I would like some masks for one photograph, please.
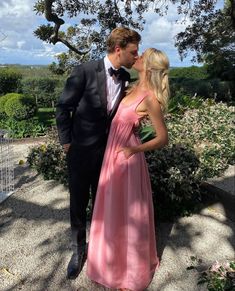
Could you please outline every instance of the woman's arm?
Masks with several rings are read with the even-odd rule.
[[[122,148],[126,157],[128,157],[133,154],[140,152],[142,152],[161,148],[168,144],[168,131],[165,124],[163,115],[160,104],[156,98],[157,97],[153,94],[144,99],[144,101],[139,105],[141,112],[145,112],[146,115],[148,115],[156,132],[156,137],[149,141],[139,145],[138,146]]]

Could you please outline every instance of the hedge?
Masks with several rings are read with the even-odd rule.
[[[169,133],[170,145],[160,150],[148,152],[146,154],[150,172],[153,191],[153,198],[157,216],[163,219],[171,219],[177,216],[181,216],[188,215],[197,208],[202,198],[200,188],[201,182],[209,178],[220,174],[231,164],[235,162],[235,136],[234,125],[232,121],[234,108],[222,103],[216,104],[209,100],[202,103],[199,108],[185,110],[181,115],[173,114],[166,115],[166,121]],[[54,179],[67,186],[67,172],[64,152],[56,139],[44,145],[32,149],[28,157],[28,162],[46,179]],[[145,122],[144,127],[140,131],[141,140],[146,141],[154,135],[151,125]]]
[[[22,94],[12,93],[11,98],[8,99],[5,104],[4,108],[7,116],[16,120],[24,120],[33,117],[35,114],[37,109],[35,101],[30,96],[26,96]]]
[[[19,92],[20,90],[20,82],[22,78],[22,74],[17,70],[12,68],[0,68],[0,95],[3,95],[7,93],[15,92]]]

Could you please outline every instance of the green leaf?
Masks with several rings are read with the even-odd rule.
[[[155,131],[153,127],[154,126],[146,126],[142,128],[141,128],[139,133],[141,141],[144,142],[146,142],[150,140],[155,137]]]

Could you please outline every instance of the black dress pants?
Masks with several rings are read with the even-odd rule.
[[[72,243],[75,248],[84,248],[86,244],[86,230],[87,212],[86,212],[91,192],[92,204],[92,210],[94,204],[97,187],[105,148],[105,141],[103,144],[90,147],[82,147],[72,143],[70,147],[69,151],[67,155],[68,173],[70,198],[70,219],[72,234]]]

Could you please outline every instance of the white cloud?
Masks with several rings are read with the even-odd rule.
[[[20,49],[24,46],[25,42],[26,41],[18,41],[17,43],[17,47]]]
[[[33,5],[34,1],[30,0],[9,0],[11,1],[2,0],[0,4],[0,26],[2,30],[10,31],[13,30],[17,32],[21,32],[21,34],[25,31],[23,30],[28,30],[31,28],[34,21]]]
[[[3,38],[2,32],[6,36],[0,43],[1,54],[0,63],[14,63],[17,55],[18,55],[18,59],[17,63],[33,62],[36,60],[40,63],[44,63],[43,58],[49,63],[52,62],[54,55],[65,48],[63,45],[57,45],[55,46],[47,44],[43,42],[34,36],[33,31],[44,21],[43,17],[37,16],[33,10],[33,6],[36,0],[1,0],[0,5],[0,24],[1,38]]]
[[[36,0],[0,0],[0,31],[6,35],[6,38],[0,42],[0,63],[26,63],[30,64],[49,63],[55,60],[57,54],[68,50],[65,46],[61,44],[52,45],[43,42],[33,35],[33,31],[41,24],[46,22],[43,16],[37,16],[33,10],[33,6]],[[181,65],[177,51],[174,46],[174,36],[185,28],[186,24],[176,23],[175,21],[178,16],[175,7],[171,6],[169,9],[167,16],[160,17],[152,11],[145,14],[146,25],[144,31],[141,32],[142,38],[142,43],[139,50],[143,50],[148,47],[156,47],[167,52],[174,65]],[[60,28],[66,30],[72,21],[69,18],[65,25]],[[1,40],[3,37],[1,33],[0,38]]]
[[[184,17],[177,14],[176,6],[171,5],[168,10],[168,14],[163,16],[159,16],[155,13],[153,11],[146,13],[145,18],[146,23],[144,29],[141,34],[142,34],[142,42],[140,48],[141,53],[148,47],[153,47],[157,48],[166,52],[170,60],[171,66],[186,66],[191,65],[191,55],[182,62],[181,63],[180,57],[177,50],[175,46],[175,37],[179,32],[184,31],[186,27],[190,24],[190,20]]]
[[[1,47],[12,49],[11,48],[29,49],[33,47],[31,46],[39,47],[41,46],[40,42],[36,40],[36,39],[33,35],[33,31],[37,25],[37,19],[33,11],[33,5],[34,1],[30,0],[12,0],[8,1],[4,0],[0,2],[0,28],[2,32],[7,36],[1,43]]]
[[[43,43],[43,49],[39,50],[35,52],[35,56],[40,57],[46,57],[53,58],[60,53],[61,53],[61,49],[65,47],[62,45],[58,45],[55,47],[49,44],[45,43]]]
[[[34,1],[28,0],[2,0],[0,4],[0,18],[7,15],[11,17],[21,17],[28,13],[31,9],[33,5]]]
[[[146,23],[143,33],[143,42],[154,44],[155,42],[157,45],[162,44],[173,46],[174,44],[174,38],[176,35],[178,33],[185,30],[186,26],[190,25],[190,20],[178,15],[175,9],[175,6],[170,6],[167,15],[163,16],[159,16],[152,12],[146,13],[145,19]]]
[[[170,43],[171,41],[171,37],[172,27],[171,23],[166,19],[160,18],[156,20],[155,20],[146,27],[144,35],[143,40],[144,41],[148,43],[158,43],[156,44],[163,43]]]
[[[1,47],[7,49],[7,48],[12,49],[17,48],[26,49],[30,50],[39,49],[43,47],[42,41],[41,41],[34,36],[31,30],[27,30],[24,34],[21,32],[20,33],[12,30],[10,31],[4,31],[6,37],[0,44]]]

